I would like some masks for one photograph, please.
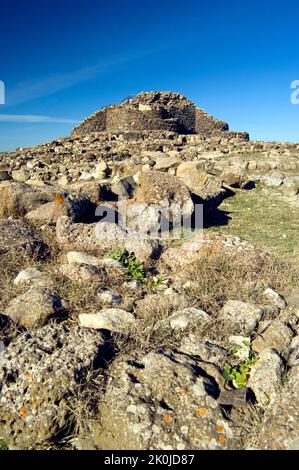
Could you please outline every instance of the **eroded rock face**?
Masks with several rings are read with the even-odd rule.
[[[111,367],[109,380],[105,397],[99,408],[100,418],[103,427],[93,428],[94,440],[100,448],[109,449],[123,449],[127,450],[136,449],[167,450],[220,449],[232,448],[238,445],[234,440],[233,432],[231,424],[224,416],[216,400],[219,394],[217,383],[201,368],[200,362],[190,357],[182,356],[168,352],[162,351],[158,353],[149,353],[138,363],[132,359],[120,360]]]
[[[101,354],[104,341],[100,333],[83,329],[76,327],[71,329],[64,325],[49,325],[40,329],[22,334],[12,343],[5,350],[1,357],[0,366],[0,410],[1,434],[11,448],[28,449],[51,438],[66,425],[69,410],[67,402],[85,376],[87,371]]]
[[[192,194],[194,194],[200,198],[199,200],[207,210],[213,210],[218,207],[228,194],[228,191],[223,186],[221,179],[204,171],[199,169],[197,164],[193,162],[184,162],[179,165],[176,175],[183,181]]]
[[[139,179],[137,189],[134,194],[134,199],[137,204],[153,205],[158,207],[158,209],[166,219],[171,221],[175,224],[180,222],[182,217],[190,218],[194,209],[194,205],[187,187],[177,178],[168,174],[159,172],[153,171],[142,173]]]
[[[264,450],[299,450],[299,401],[298,392],[299,368],[298,365],[293,367],[288,375],[285,385],[281,390],[271,401],[265,415],[259,436],[258,443],[258,448]]]
[[[255,351],[259,353],[268,348],[272,348],[278,351],[283,355],[286,356],[288,355],[290,345],[294,334],[292,329],[286,321],[283,321],[280,317],[270,323],[269,327],[264,329],[264,331],[260,332],[254,340],[252,346]]]
[[[257,363],[252,368],[250,372],[250,378],[247,385],[252,389],[259,404],[265,406],[276,396],[280,388],[283,374],[285,367],[283,360],[278,353],[271,349],[264,349],[260,355]]]
[[[35,229],[27,222],[20,220],[4,219],[0,221],[0,255],[9,253],[10,254],[17,254],[21,251],[28,253],[30,255],[34,255],[37,257],[42,257],[49,254],[49,247],[43,242]]]
[[[88,251],[96,251],[104,253],[108,251],[121,246],[124,245],[124,239],[126,234],[124,230],[116,224],[107,222],[93,223],[88,224],[80,223],[74,224],[69,217],[60,217],[57,223],[56,230],[57,241],[64,249]]]
[[[79,195],[75,196],[67,195],[59,195],[59,194],[55,196],[53,201],[42,205],[26,214],[26,218],[32,222],[36,222],[46,224],[56,223],[58,219],[62,216],[66,216],[70,217],[74,221],[78,221],[88,209],[90,205],[90,200],[87,196]]]

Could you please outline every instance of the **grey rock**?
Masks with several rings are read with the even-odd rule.
[[[17,324],[28,328],[32,328],[44,325],[50,317],[59,316],[64,313],[67,307],[67,303],[53,290],[43,287],[32,286],[29,290],[10,301],[4,312],[9,317]]]
[[[73,263],[71,264],[67,264],[59,266],[59,272],[64,276],[74,282],[89,283],[103,282],[106,274],[104,270],[92,265],[84,264]]]
[[[201,360],[208,362],[214,363],[223,367],[225,363],[230,356],[229,351],[223,347],[215,343],[208,341],[202,341],[200,334],[193,334],[188,335],[183,338],[179,349],[183,352],[195,356],[199,356]]]
[[[294,334],[292,330],[289,326],[287,322],[283,321],[278,318],[272,322],[268,328],[261,333],[254,339],[252,343],[252,347],[257,353],[261,353],[265,349],[270,348],[274,349],[284,356],[286,357],[289,352],[289,348]]]
[[[233,324],[239,329],[241,333],[248,334],[252,332],[257,326],[259,321],[262,319],[263,313],[262,309],[252,304],[237,300],[229,300],[224,306],[221,311],[221,318],[231,324]]]
[[[79,195],[74,197],[69,195],[58,195],[54,197],[54,201],[46,203],[31,211],[26,214],[26,218],[31,221],[46,224],[56,223],[59,217],[63,216],[67,216],[71,218],[74,222],[79,220],[84,214],[90,206],[90,201],[88,197]]]
[[[157,323],[156,328],[159,329],[171,329],[176,331],[181,330],[185,330],[193,326],[193,327],[198,326],[209,320],[210,316],[204,311],[194,307],[190,307],[178,311],[174,313],[168,318]]]
[[[100,333],[90,331],[76,327],[71,329],[65,325],[48,325],[35,331],[22,334],[5,349],[0,366],[0,406],[1,434],[6,443],[13,448],[26,449],[34,447],[38,444],[43,444],[53,437],[68,424],[69,405],[68,400],[73,398],[73,394],[86,375],[96,358],[101,356],[104,341]]]
[[[35,280],[40,277],[44,274],[39,270],[35,268],[28,268],[20,272],[14,280],[14,284],[17,285],[30,284]]]
[[[282,297],[276,292],[272,289],[271,288],[267,288],[263,293],[263,296],[272,303],[278,308],[281,309],[285,307],[286,305],[286,303]]]
[[[193,358],[165,351],[157,353],[149,353],[139,361],[130,358],[118,360],[111,368],[105,397],[99,408],[99,418],[102,426],[93,428],[96,443],[100,448],[128,450],[136,449],[167,450],[225,449],[239,447],[234,439],[233,430],[230,422],[223,415],[217,403],[216,399],[219,394],[217,385],[203,370],[199,361]]]
[[[133,328],[135,324],[135,317],[130,313],[124,310],[117,308],[107,308],[103,309],[96,313],[80,314],[79,317],[79,323],[81,327],[89,328],[94,329],[103,329],[118,332],[125,332],[129,329]]]
[[[248,382],[248,386],[252,389],[259,404],[266,407],[276,395],[280,389],[284,368],[284,363],[279,354],[278,354],[272,349],[263,349],[256,364],[252,366]]]
[[[147,262],[151,260],[155,260],[159,258],[161,254],[163,249],[163,245],[157,240],[152,239],[148,238],[144,238],[138,239],[140,238],[132,236],[132,237],[128,236],[125,241],[125,246],[126,250],[130,253],[134,253],[137,259],[142,262]]]
[[[65,216],[58,219],[56,227],[56,234],[58,242],[62,247],[70,250],[95,251],[104,253],[120,247],[124,245],[125,232],[117,224],[106,222],[93,223],[89,224],[79,223],[73,223],[70,218]]]
[[[287,377],[285,384],[281,390],[271,402],[265,413],[258,440],[257,448],[264,450],[299,450],[299,442],[298,438],[299,432],[299,398],[298,393],[299,367],[297,366],[292,368]]]

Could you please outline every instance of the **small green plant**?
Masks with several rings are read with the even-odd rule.
[[[5,442],[1,439],[0,440],[0,451],[3,450],[8,450],[8,447]]]
[[[148,281],[146,277],[146,272],[143,264],[138,261],[133,253],[129,253],[128,251],[124,250],[114,250],[110,255],[111,258],[119,262],[125,267],[130,278],[134,280],[137,280],[143,284],[147,284]]]
[[[235,364],[228,364],[224,370],[223,375],[226,381],[232,382],[234,386],[238,389],[245,388],[247,385],[248,380],[250,376],[250,371],[252,366],[257,362],[259,358],[257,354],[250,348],[249,357],[244,359],[239,362]],[[231,348],[231,355],[235,356],[237,351]],[[252,344],[246,342],[249,347]]]
[[[155,276],[152,281],[152,287],[155,288],[161,285],[162,283],[163,285],[164,280],[163,276]]]

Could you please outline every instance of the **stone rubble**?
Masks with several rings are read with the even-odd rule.
[[[259,272],[269,254],[238,236],[200,230],[202,221],[207,226],[213,224],[221,203],[236,192],[255,191],[255,185],[270,193],[274,191],[296,208],[299,203],[299,143],[262,142],[250,141],[247,133],[229,131],[229,125],[209,115],[177,92],[148,92],[98,111],[74,129],[70,136],[37,146],[0,154],[0,257],[4,275],[8,258],[26,259],[25,265],[17,264],[6,292],[1,292],[4,307],[0,313],[0,436],[11,449],[30,449],[62,441],[100,450],[176,450],[243,449],[241,412],[254,413],[263,410],[253,447],[259,449],[298,449],[299,289],[284,293],[260,282]],[[205,280],[190,277],[191,268],[219,253],[230,262],[247,263],[257,278],[251,283],[246,280],[238,295],[229,297],[217,291],[218,311],[206,307],[203,299],[191,292]],[[89,295],[92,308],[73,310],[72,290]],[[227,367],[236,372],[247,365],[246,385],[238,390],[238,382],[224,374]],[[182,241],[175,238],[183,217],[190,223]],[[83,413],[88,407],[83,395],[88,392],[93,407],[92,416]],[[195,219],[195,208],[200,204],[202,220]],[[83,414],[83,419],[70,411],[75,405]],[[215,325],[219,330],[219,339],[210,335]],[[163,237],[169,228],[174,239]],[[123,255],[118,262],[115,250]]]

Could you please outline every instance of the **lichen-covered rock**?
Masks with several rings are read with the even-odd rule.
[[[92,223],[88,224],[82,223],[72,223],[72,220],[68,217],[63,216],[57,220],[56,233],[57,239],[61,247],[72,250],[95,251],[104,253],[110,250],[124,246],[125,231],[115,223],[105,222]]]
[[[232,187],[240,188],[246,185],[247,179],[246,166],[246,162],[240,163],[241,162],[237,162],[232,166],[227,166],[220,175],[222,180],[227,184]]]
[[[141,174],[138,182],[138,186],[134,194],[134,197],[136,204],[156,205],[163,216],[174,224],[181,222],[182,217],[190,218],[194,209],[194,205],[187,187],[177,178],[166,173],[150,171]]]
[[[184,183],[191,192],[200,198],[202,203],[206,209],[213,210],[220,205],[229,192],[223,187],[221,179],[204,171],[199,169],[196,163],[192,162],[184,162],[179,165],[176,174]]]
[[[58,293],[45,287],[36,286],[32,286],[29,290],[10,301],[4,312],[9,317],[17,324],[30,329],[39,326],[43,326],[50,317],[61,316],[66,310],[68,305],[66,301],[60,297]]]
[[[74,183],[68,184],[61,184],[61,182],[60,181],[60,185],[68,191],[75,194],[88,196],[91,202],[97,204],[101,199],[101,186],[98,181],[92,180],[94,181],[79,181]]]
[[[48,325],[40,329],[22,334],[4,350],[0,363],[0,409],[1,435],[10,447],[22,449],[32,448],[37,444],[44,443],[65,427],[69,418],[69,407],[67,401],[76,390],[77,386],[83,381],[86,374],[96,359],[100,357],[104,342],[101,334],[76,327],[71,329],[63,324],[59,325]]]
[[[20,183],[8,181],[0,184],[0,218],[23,216],[28,212],[35,209],[40,205],[44,204],[52,200],[56,191],[53,187],[45,185],[41,187],[33,187],[25,183]]]
[[[199,356],[202,361],[214,363],[223,367],[227,361],[230,356],[230,352],[225,348],[213,342],[209,341],[203,341],[200,334],[193,333],[186,336],[184,336],[180,345],[180,351],[187,354],[195,356]]]
[[[96,267],[101,265],[101,259],[95,256],[82,252],[75,251],[71,251],[67,253],[67,260],[69,264],[77,263],[80,264],[87,264],[92,266],[96,266]]]
[[[44,275],[41,271],[36,268],[28,268],[26,269],[19,272],[19,273],[14,280],[14,284],[17,285],[22,285],[31,284],[37,279]]]
[[[151,260],[154,260],[159,258],[161,254],[163,249],[163,245],[157,240],[148,238],[143,238],[139,239],[138,237],[131,236],[133,237],[127,237],[125,242],[125,246],[126,250],[130,253],[134,253],[137,259],[142,262],[147,262]]]
[[[273,399],[280,389],[284,368],[284,363],[279,354],[272,349],[264,349],[261,353],[256,364],[250,369],[250,377],[248,381],[248,386],[252,389],[259,404],[265,407]]]
[[[257,448],[263,450],[299,450],[299,397],[298,393],[299,369],[298,365],[291,369],[288,375],[285,383],[281,390],[271,401],[266,411],[259,435]]]
[[[10,254],[17,254],[21,252],[27,253],[31,256],[42,257],[49,255],[49,248],[41,239],[41,238],[35,229],[27,221],[8,219],[0,220],[0,255],[9,253]]]
[[[94,283],[103,281],[105,278],[105,270],[89,264],[83,264],[73,263],[71,264],[64,264],[59,267],[59,272],[64,276],[74,282],[89,283]]]
[[[282,297],[276,292],[272,289],[271,288],[267,288],[263,293],[264,298],[268,300],[270,302],[275,306],[280,309],[284,308],[286,307],[286,303]]]
[[[236,327],[240,333],[247,334],[251,333],[257,327],[258,323],[262,318],[263,314],[263,310],[260,308],[252,304],[237,300],[229,300],[223,307],[221,311],[221,319]]]
[[[252,347],[257,353],[261,353],[265,349],[270,348],[274,349],[284,356],[288,355],[290,345],[294,334],[288,323],[277,318],[277,319],[270,323],[270,325],[263,331],[259,333],[252,343]]]
[[[132,359],[119,359],[110,369],[110,374],[104,399],[99,405],[99,426],[93,426],[93,434],[95,442],[101,449],[140,450],[183,450],[206,449],[229,449],[238,447],[238,443],[234,440],[233,429],[230,422],[224,416],[216,401],[219,394],[219,390],[215,380],[206,373],[201,367],[201,362],[193,358],[164,351],[149,353],[138,362]]]

